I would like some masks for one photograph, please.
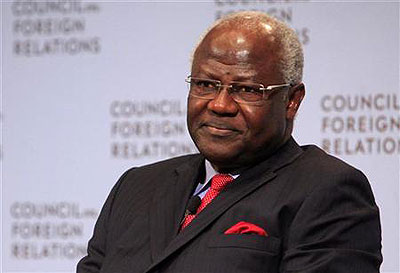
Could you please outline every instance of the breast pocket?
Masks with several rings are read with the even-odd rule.
[[[275,255],[279,254],[280,250],[280,246],[281,242],[279,238],[271,236],[263,236],[251,234],[220,234],[210,239],[208,246],[212,248],[240,248],[251,249],[265,252],[271,255]]]

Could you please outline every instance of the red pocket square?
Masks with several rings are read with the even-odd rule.
[[[224,234],[255,234],[263,236],[268,236],[267,232],[262,228],[258,226],[251,223],[245,222],[246,221],[241,221],[236,224],[225,231]]]

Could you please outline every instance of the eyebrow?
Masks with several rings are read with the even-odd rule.
[[[245,70],[244,72],[239,75],[237,75],[234,77],[234,81],[248,81],[253,80],[256,73],[253,71]],[[200,66],[201,70],[200,73],[206,75],[206,77],[210,77],[211,79],[215,79],[219,80],[217,76],[217,73],[212,68],[210,69],[207,67],[210,65],[204,64]]]

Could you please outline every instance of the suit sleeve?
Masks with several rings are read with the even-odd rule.
[[[114,200],[123,181],[129,171],[126,171],[120,178],[111,191],[102,209],[95,225],[94,232],[92,237],[89,241],[87,251],[87,255],[81,259],[77,265],[77,273],[96,273],[100,272],[106,253],[107,240],[108,220],[111,213]]]
[[[333,183],[320,183],[325,185],[313,190],[305,199],[301,205],[291,225],[288,239],[287,248],[283,256],[280,272],[289,273],[373,273],[379,272],[379,266],[382,261],[381,250],[381,234],[378,208],[375,203],[369,184],[365,176],[357,170],[351,169],[345,174],[331,176],[325,178],[333,181]]]

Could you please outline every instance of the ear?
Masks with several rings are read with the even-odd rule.
[[[286,114],[286,118],[289,120],[294,120],[295,116],[300,105],[305,95],[305,87],[303,83],[301,83],[291,87],[291,88],[289,92],[289,98],[287,106]]]

